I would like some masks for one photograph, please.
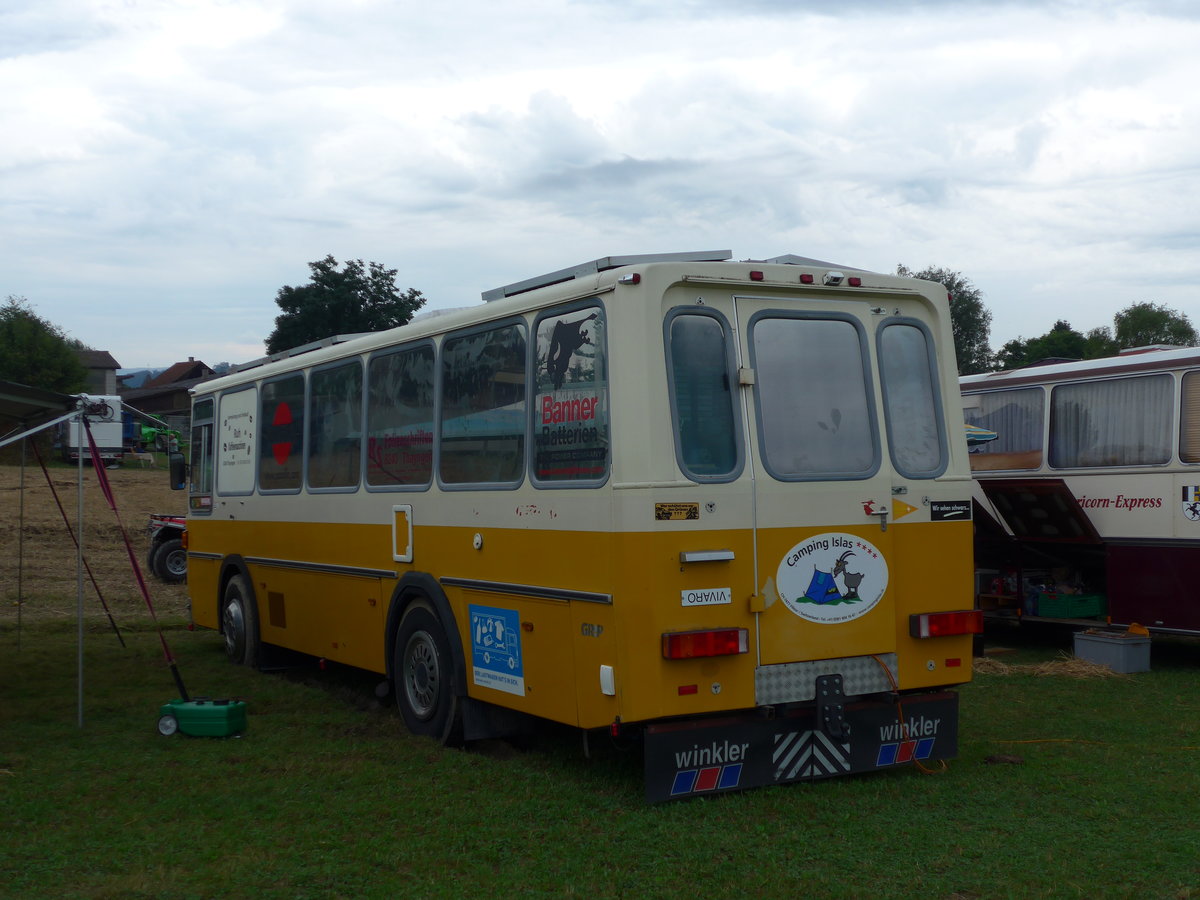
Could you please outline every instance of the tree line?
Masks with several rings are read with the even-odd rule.
[[[1112,327],[1099,326],[1082,333],[1060,319],[1044,335],[1009,340],[995,353],[990,348],[991,313],[983,302],[982,292],[958,270],[931,266],[916,272],[900,263],[896,274],[942,283],[950,295],[951,323],[959,374],[964,375],[1026,366],[1050,359],[1089,359],[1115,355],[1123,349],[1153,345],[1193,346],[1200,342],[1188,316],[1153,301],[1134,302],[1115,314]],[[280,311],[265,342],[266,353],[273,354],[335,335],[380,331],[407,323],[426,301],[420,290],[397,287],[397,270],[372,261],[348,260],[342,264],[329,255],[308,265],[311,274],[306,284],[280,287],[274,299]],[[11,295],[0,309],[0,379],[68,393],[82,391],[87,374],[78,354],[89,347],[35,313],[28,299]]]
[[[1029,338],[1019,337],[1008,341],[995,353],[990,348],[990,329],[992,314],[983,303],[982,292],[961,273],[947,268],[931,267],[915,272],[900,263],[896,274],[937,282],[945,286],[950,296],[951,320],[959,374],[964,375],[1019,368],[1050,360],[1092,359],[1117,355],[1121,350],[1155,345],[1194,346],[1200,341],[1187,315],[1152,301],[1133,302],[1115,314],[1112,327],[1097,326],[1084,333],[1073,328],[1067,320],[1059,319],[1046,334]]]

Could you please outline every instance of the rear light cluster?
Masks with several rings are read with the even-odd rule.
[[[983,630],[983,616],[981,610],[964,610],[947,612],[920,614],[910,616],[910,636],[917,638],[922,638],[974,634],[981,634]]]
[[[720,629],[666,633],[662,634],[662,654],[665,659],[684,659],[742,654],[748,652],[748,630],[743,628]]]

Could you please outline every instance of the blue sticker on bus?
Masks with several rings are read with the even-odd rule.
[[[521,696],[525,694],[519,620],[518,613],[514,610],[470,604],[469,609],[472,648],[473,684]]]

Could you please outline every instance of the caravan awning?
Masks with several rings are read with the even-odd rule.
[[[41,421],[61,415],[76,408],[77,400],[75,396],[7,381],[0,381],[0,434],[16,426],[32,427]]]

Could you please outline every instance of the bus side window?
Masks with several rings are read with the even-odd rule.
[[[1182,462],[1195,463],[1200,462],[1200,372],[1193,371],[1184,374],[1181,381],[1181,398],[1179,455]]]
[[[362,405],[362,367],[357,359],[352,363],[314,372],[311,377],[307,481],[310,488],[355,488],[359,483]]]
[[[302,374],[295,374],[264,383],[262,387],[259,418],[262,439],[259,443],[259,468],[258,479],[259,489],[265,491],[300,491],[302,475],[304,420],[304,378]]]
[[[991,391],[971,395],[975,405],[963,411],[966,424],[976,425],[996,433],[997,438],[970,451],[971,468],[975,471],[1037,469],[1042,465],[1043,448],[1044,393],[1041,387]]]
[[[688,311],[673,315],[667,321],[668,374],[676,434],[676,455],[680,466],[687,475],[695,480],[716,481],[733,479],[741,472],[742,457],[735,397],[734,365],[726,323],[714,313],[700,313]]]
[[[449,337],[442,346],[442,399],[440,425],[439,477],[444,484],[518,484],[523,474],[526,421],[526,341],[524,325],[513,324]]]
[[[434,393],[434,353],[432,345],[426,344],[372,358],[368,367],[367,448],[366,479],[369,486],[428,486],[432,476]]]
[[[189,471],[189,508],[195,512],[211,512],[214,480],[214,461],[213,448],[214,426],[214,402],[211,398],[196,402],[193,412],[190,446],[191,457]]]
[[[606,325],[603,309],[597,306],[551,312],[538,321],[536,331],[536,371],[533,410],[534,476],[538,481],[562,483],[602,480],[608,472],[609,424]]]
[[[1050,465],[1055,468],[1157,465],[1168,463],[1171,455],[1171,429],[1173,394],[1173,379],[1168,373],[1057,385],[1051,391],[1050,440]]]

